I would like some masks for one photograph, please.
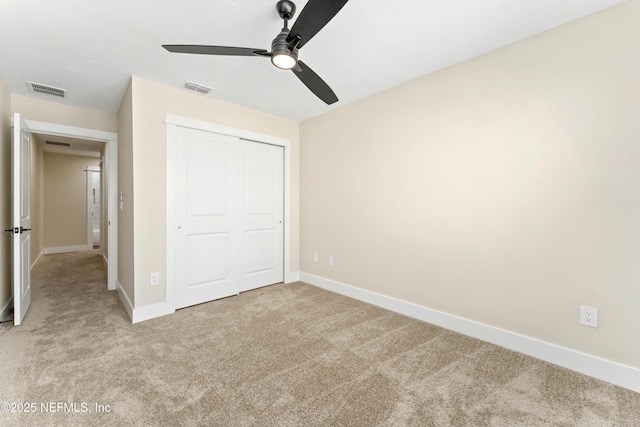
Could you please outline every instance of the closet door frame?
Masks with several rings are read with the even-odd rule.
[[[167,127],[166,160],[167,179],[166,202],[166,291],[165,300],[168,307],[171,311],[175,311],[176,259],[176,237],[177,223],[175,210],[176,196],[176,163],[177,127],[183,127],[236,137],[241,139],[283,147],[284,157],[284,282],[289,283],[297,280],[296,275],[290,271],[291,246],[291,226],[290,213],[291,185],[290,181],[291,173],[291,145],[289,140],[268,135],[175,115],[167,114],[165,121]]]

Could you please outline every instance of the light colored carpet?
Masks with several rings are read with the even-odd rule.
[[[44,256],[33,275],[33,304],[23,325],[16,328],[9,324],[0,325],[0,402],[36,403],[36,413],[0,413],[0,425],[155,425],[264,426],[539,426],[640,426],[640,394],[632,392],[510,351],[304,284],[276,285],[183,310],[170,316],[132,325],[114,293],[106,290],[105,272],[96,250],[80,253]],[[76,403],[76,412],[65,412],[58,402]],[[110,413],[95,413],[95,403],[110,406]],[[48,405],[63,412],[45,413],[40,403]]]

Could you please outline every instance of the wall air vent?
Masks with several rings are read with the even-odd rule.
[[[213,89],[202,85],[189,81],[185,81],[184,86],[184,88],[193,91],[203,94],[207,94]]]
[[[45,144],[50,145],[68,147],[72,146],[71,145],[70,143],[51,141],[45,140]]]
[[[40,93],[52,96],[63,98],[67,98],[67,90],[55,87],[33,82],[27,81],[27,85],[30,91],[37,93]]]

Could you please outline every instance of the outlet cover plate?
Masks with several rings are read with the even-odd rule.
[[[580,306],[580,323],[585,326],[596,328],[598,327],[598,312],[597,308],[585,306]]]
[[[155,286],[159,285],[160,281],[160,276],[158,272],[153,272],[155,273],[150,273],[150,277],[149,280],[150,286]]]

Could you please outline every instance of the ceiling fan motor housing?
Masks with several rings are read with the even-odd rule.
[[[286,39],[289,33],[289,29],[284,28],[276,37],[273,41],[271,46],[272,58],[278,55],[284,55],[292,57],[297,63],[298,55],[298,48],[289,49],[288,43]],[[274,63],[274,65],[278,65]]]

